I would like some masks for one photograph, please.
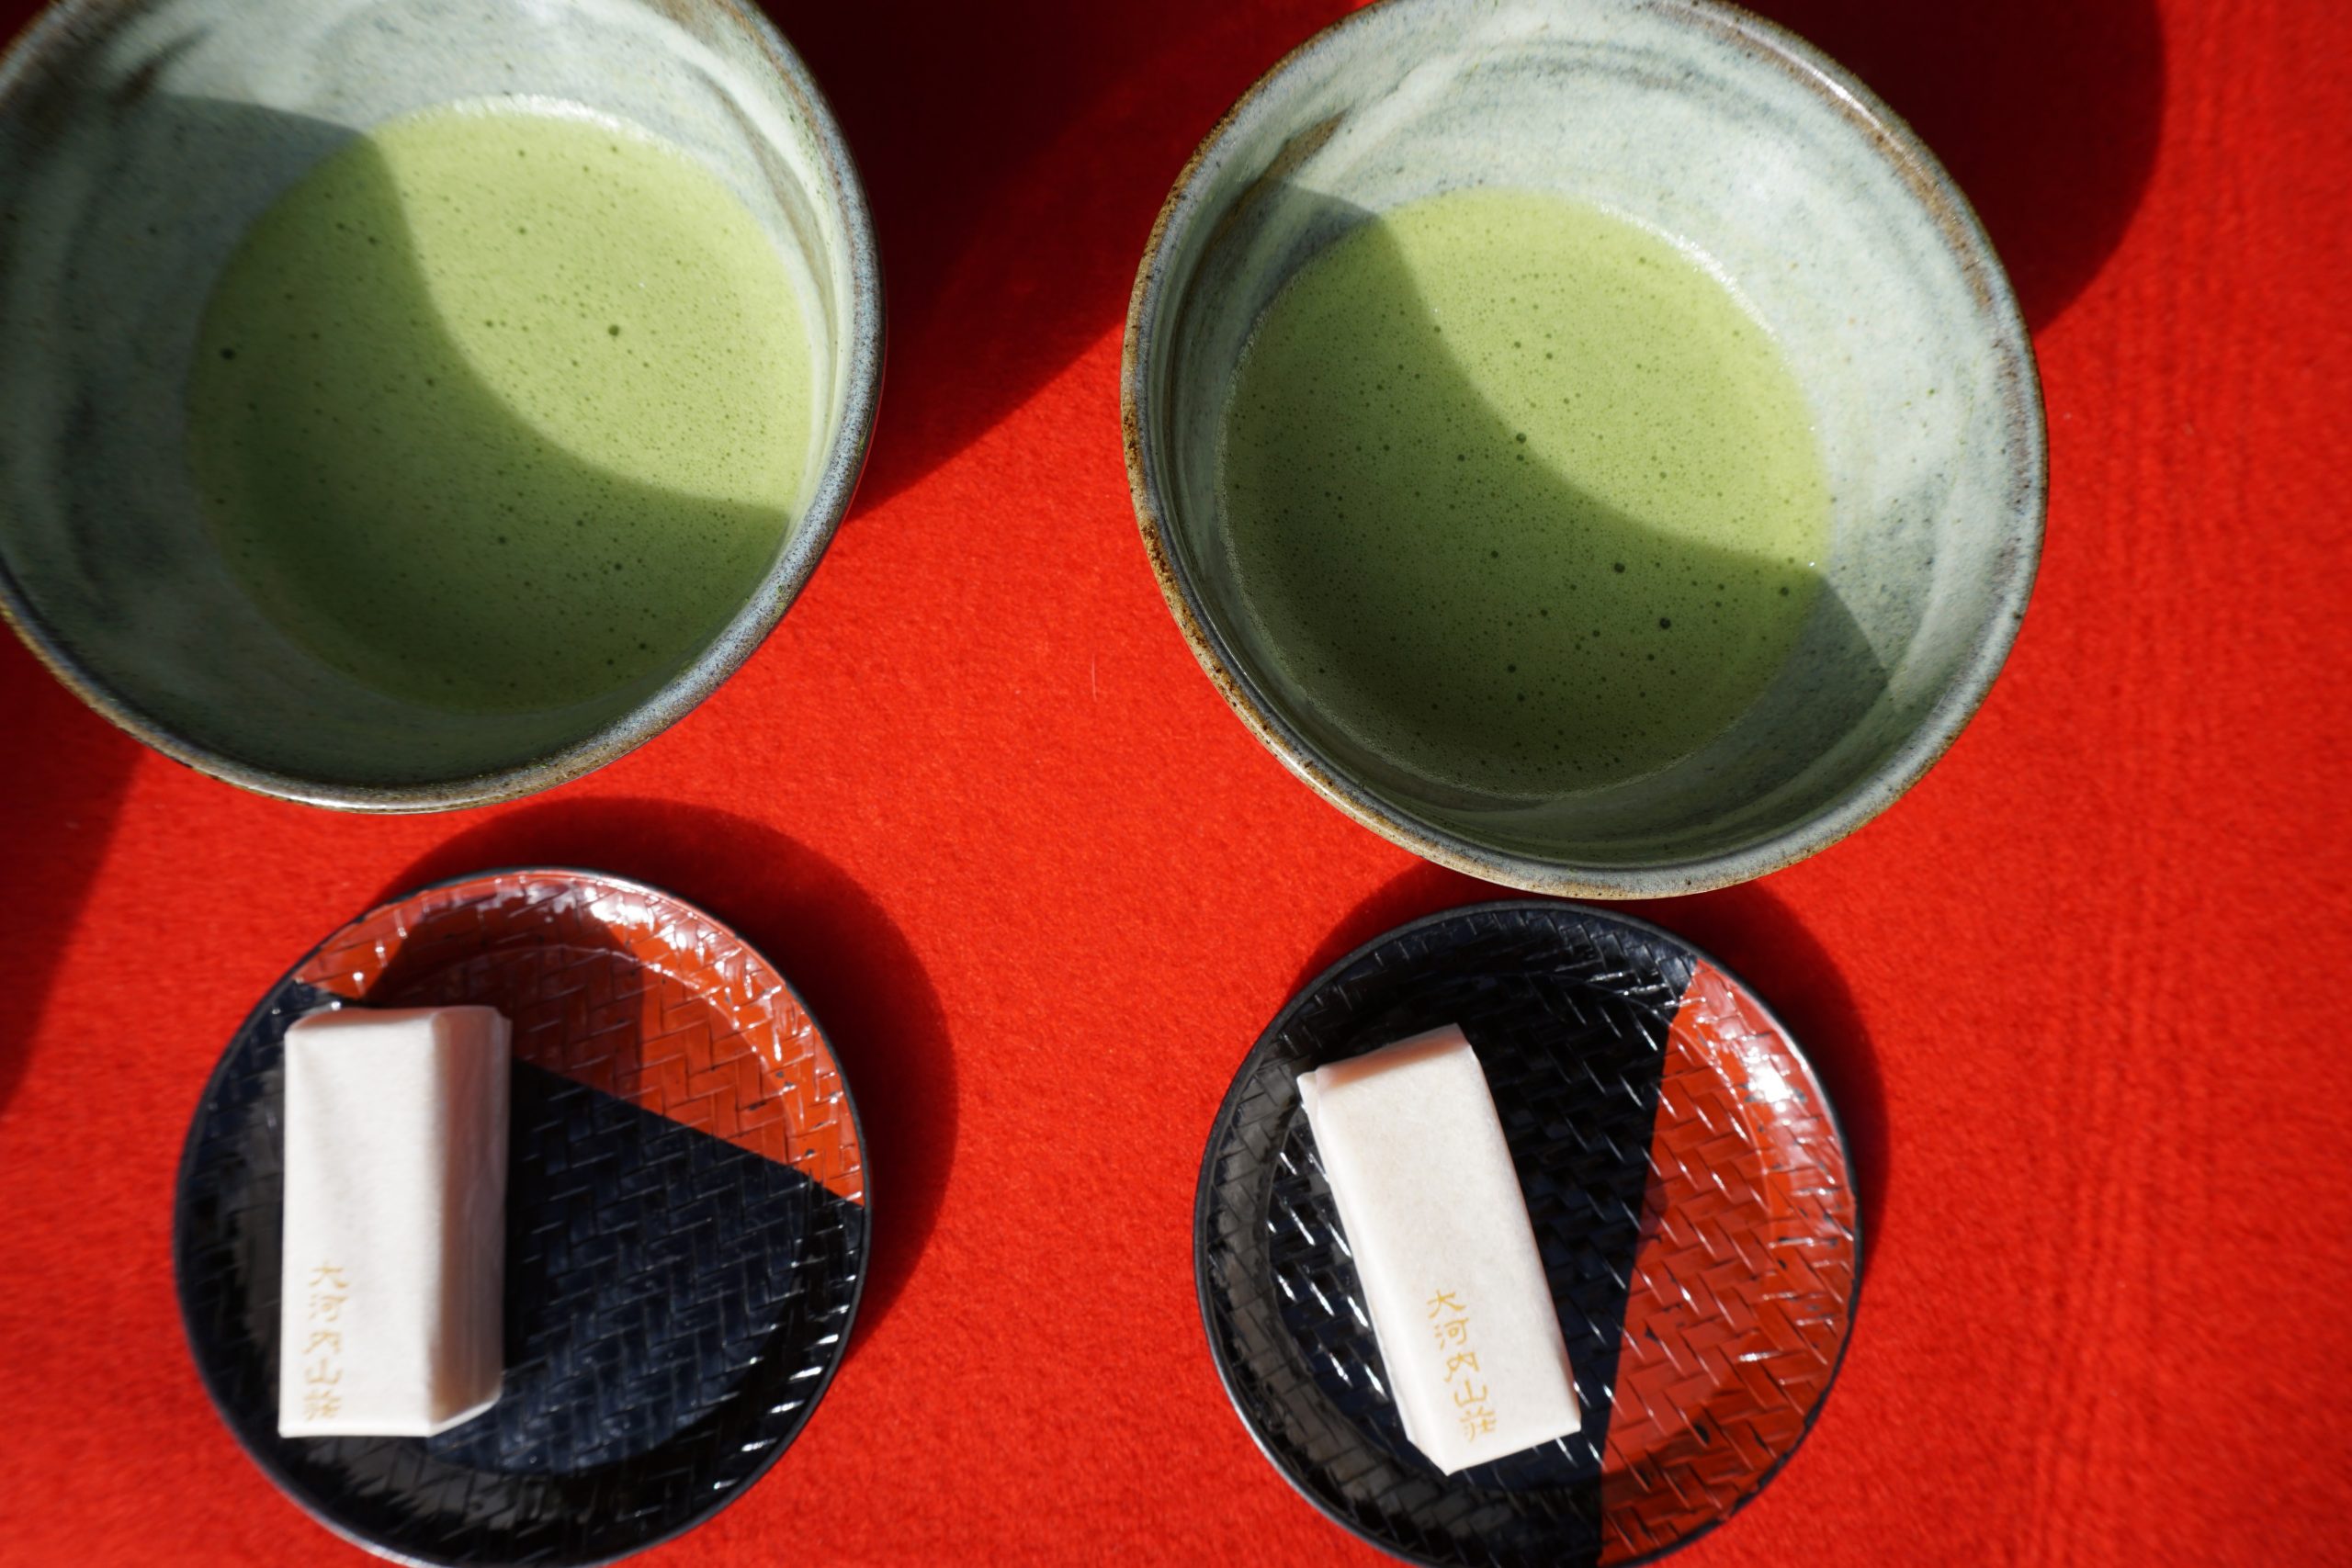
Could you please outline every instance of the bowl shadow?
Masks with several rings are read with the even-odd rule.
[[[78,931],[80,912],[98,874],[141,750],[135,739],[92,714],[8,632],[0,628],[0,735],[7,738],[13,755],[0,773],[0,993],[9,999],[0,1021],[0,1112],[4,1112],[27,1072],[56,972]]]
[[[1925,7],[1870,0],[1745,0],[1747,8],[1794,31],[1848,68],[1905,118],[1950,171],[1978,212],[2008,273],[2030,327],[2047,327],[2085,290],[2120,244],[2153,175],[2165,96],[2165,48],[2155,0],[2074,0],[2053,6],[2025,0],[1982,0]]]
[[[858,499],[864,511],[912,485],[1001,422],[1120,321],[1153,218],[1192,147],[1255,77],[1300,40],[1349,8],[1343,0],[1280,0],[1219,11],[1074,0],[1003,0],[992,6],[935,6],[910,0],[821,6],[767,0],[765,9],[820,84],[853,150],[872,207],[891,315],[890,378]]]

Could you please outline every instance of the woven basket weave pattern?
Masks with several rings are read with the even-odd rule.
[[[732,934],[664,895],[565,874],[516,874],[433,889],[355,921],[277,988],[231,1045],[191,1129],[175,1241],[184,1314],[200,1371],[240,1441],[306,1507],[341,1532],[403,1557],[450,1563],[598,1562],[631,1551],[697,1522],[754,1479],[797,1431],[840,1357],[867,1247],[860,1149],[831,1051],[779,977]],[[500,1403],[487,1415],[435,1438],[281,1439],[275,1434],[283,1038],[286,1025],[330,997],[393,1006],[465,1000],[499,1005],[516,1023],[508,1204],[507,1372]]]
[[[1207,1326],[1238,1408],[1277,1462],[1319,1507],[1374,1541],[1424,1562],[1481,1565],[1627,1562],[1668,1549],[1729,1515],[1795,1446],[1826,1389],[1849,1321],[1856,1253],[1850,1186],[1835,1128],[1794,1049],[1720,972],[1661,932],[1560,907],[1499,905],[1409,927],[1359,954],[1298,999],[1251,1053],[1218,1120],[1204,1170],[1199,1263]],[[1389,1396],[1349,1252],[1297,1100],[1299,1073],[1449,1021],[1474,1041],[1501,1115],[1575,1369],[1586,1425],[1573,1437],[1447,1478],[1411,1448]],[[1443,1181],[1442,1151],[1400,1151],[1431,1162],[1431,1180]]]

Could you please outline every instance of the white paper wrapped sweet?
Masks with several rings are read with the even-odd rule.
[[[1301,1097],[1362,1286],[1390,1393],[1410,1441],[1448,1474],[1576,1432],[1581,1424],[1571,1369],[1521,1191],[1482,1068],[1463,1032],[1450,1025],[1302,1076]]]
[[[279,1434],[289,1437],[344,1435],[430,1436],[467,1421],[496,1402],[503,1374],[502,1304],[509,1085],[509,1023],[488,1006],[375,1010],[349,1007],[298,1020],[285,1040],[285,1134]]]

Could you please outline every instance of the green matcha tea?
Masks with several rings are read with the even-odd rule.
[[[1666,767],[1714,739],[1760,693],[1784,661],[1812,605],[1829,520],[1827,484],[1803,395],[1777,346],[1723,282],[1658,235],[1596,209],[1532,193],[1468,190],[1434,197],[1364,222],[1310,261],[1269,306],[1247,346],[1224,418],[1221,479],[1233,563],[1244,603],[1296,687],[1343,734],[1423,776],[1502,796],[1538,797],[1603,786]]]
[[[379,127],[328,157],[257,220],[226,266],[205,315],[189,400],[189,462],[225,558],[256,602],[286,634],[358,681],[398,696],[458,710],[515,711],[562,706],[673,669],[697,652],[758,585],[797,513],[811,444],[812,370],[798,292],[770,238],[714,175],[647,134],[583,114],[516,103],[434,109]]]

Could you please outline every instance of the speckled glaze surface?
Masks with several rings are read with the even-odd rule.
[[[1301,777],[1357,819],[1428,858],[1510,886],[1585,897],[1646,897],[1697,891],[1761,875],[1830,845],[1889,805],[1940,756],[1981,703],[2016,636],[2038,562],[2047,484],[2043,418],[2030,342],[2000,265],[1965,199],[1911,131],[1850,76],[1789,33],[1736,8],[1693,0],[1384,0],[1318,34],[1273,68],[1212,131],[1177,182],[1149,242],[1130,305],[1122,372],[1123,423],[1136,511],[1162,592],[1204,669],[1250,728]],[[1804,390],[1835,498],[1821,592],[1787,665],[1751,707],[1707,748],[1659,772],[1602,789],[1539,800],[1481,795],[1416,775],[1346,737],[1289,683],[1239,594],[1221,506],[1219,434],[1223,401],[1250,331],[1284,282],[1333,240],[1382,211],[1447,190],[1482,185],[1544,191],[1600,206],[1699,254],[1775,335]]]
[[[806,68],[758,11],[728,0],[60,0],[0,62],[0,611],[47,665],[108,718],[168,755],[242,786],[321,805],[375,811],[437,810],[507,799],[561,783],[620,756],[681,717],[749,657],[807,581],[851,500],[865,457],[879,390],[883,345],[881,281],[865,197],[840,130]],[[685,666],[554,712],[467,714],[411,704],[359,684],[294,645],[254,607],[220,559],[184,459],[188,368],[211,285],[248,225],[320,160],[372,125],[445,102],[515,95],[560,98],[636,123],[696,159],[743,201],[793,275],[812,338],[817,431],[800,513],[759,588]]]

